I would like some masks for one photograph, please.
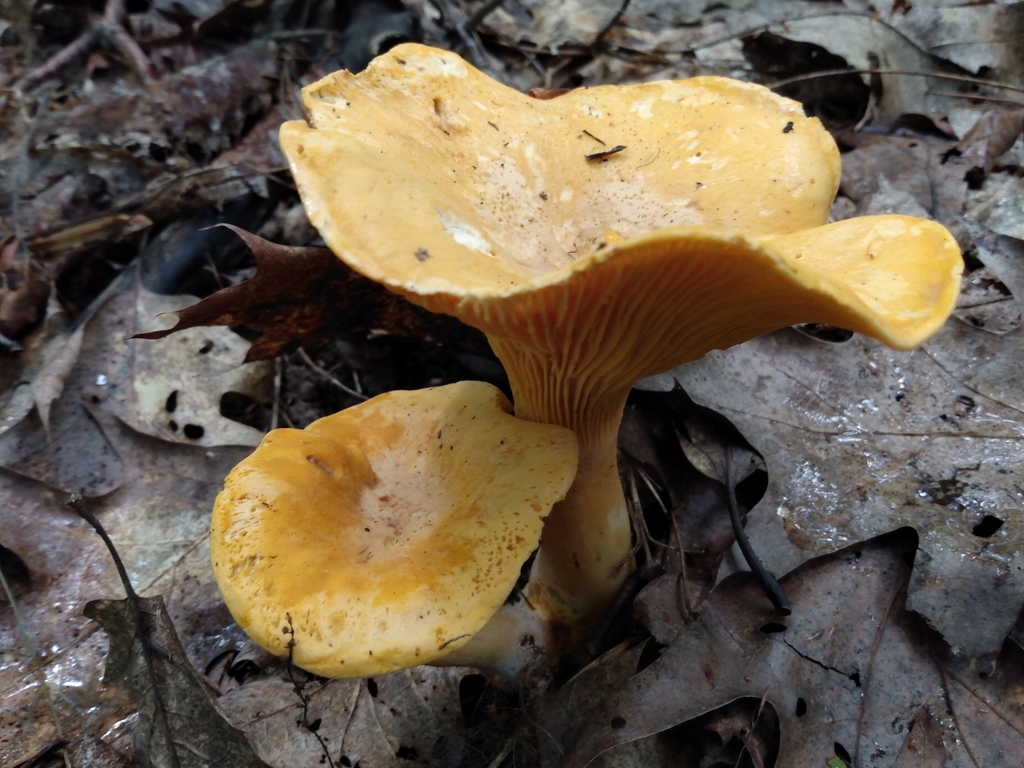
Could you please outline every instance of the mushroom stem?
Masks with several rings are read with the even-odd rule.
[[[598,622],[632,570],[630,521],[617,469],[617,432],[632,381],[618,377],[566,376],[563,371],[572,368],[579,351],[564,349],[566,359],[547,359],[501,337],[488,336],[493,349],[506,368],[513,393],[516,416],[521,419],[567,427],[575,433],[579,442],[579,461],[576,476],[566,498],[555,504],[544,524],[540,547],[533,565],[526,596],[541,615],[558,628],[559,653],[569,650]]]
[[[528,599],[551,621],[570,629],[563,641],[574,646],[581,633],[588,631],[597,623],[633,569],[631,558],[631,527],[616,464],[616,442],[614,438],[595,446],[582,447],[576,478],[565,499],[555,504],[544,524],[540,548],[533,565],[527,590]]]
[[[432,662],[433,666],[470,666],[497,673],[508,679],[516,679],[523,683],[533,677],[546,679],[558,657],[555,651],[557,645],[552,636],[550,624],[524,601],[514,604],[505,604],[469,642],[452,652]]]

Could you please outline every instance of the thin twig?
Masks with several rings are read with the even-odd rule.
[[[624,0],[618,10],[598,33],[590,44],[589,48],[594,48],[601,45],[605,37],[618,22],[627,9],[630,4],[631,0]]]
[[[788,85],[819,78],[853,74],[899,75],[943,79],[996,88],[1020,93],[1024,93],[1024,86],[1018,86],[980,78],[950,73],[926,72],[925,71],[881,68],[839,68],[802,74],[781,80],[766,86],[772,91]],[[970,93],[961,94],[962,98],[974,98]]]
[[[929,95],[952,98],[963,98],[972,101],[1001,104],[1018,107],[1024,107],[1024,102],[1016,99],[1003,98],[975,93],[967,93],[955,91],[945,91],[928,89],[927,94]]]
[[[25,625],[16,601],[2,568],[0,568],[0,584],[11,607],[15,618],[15,622],[26,648],[33,659],[37,657],[37,652]]]
[[[370,398],[352,389],[345,385],[311,360],[305,350],[300,348],[297,352],[307,366],[346,393],[353,397],[364,401]]]
[[[155,78],[150,62],[136,42],[123,27],[122,21],[126,13],[125,0],[108,0],[103,16],[95,22],[75,40],[41,65],[27,73],[14,84],[14,89],[23,92],[30,91],[47,79],[58,74],[63,69],[92,49],[100,40],[104,40],[125,57],[130,65],[145,83],[152,82]]]
[[[631,508],[634,512],[634,524],[637,529],[637,534],[639,542],[642,546],[648,566],[652,565],[653,559],[649,543],[651,536],[644,517],[642,505],[639,498],[638,490],[635,478],[636,474],[632,465],[627,475],[631,499]]]
[[[679,557],[680,567],[679,582],[682,589],[683,599],[684,620],[689,621],[693,616],[693,603],[689,588],[684,544],[676,515],[673,510],[669,510],[654,486],[653,481],[641,466],[637,470],[664,513],[669,519],[672,525],[674,538]]]
[[[273,396],[270,431],[277,429],[280,410],[280,397],[282,382],[282,357],[278,356],[274,362]]]
[[[303,691],[307,681],[301,683],[295,679],[294,674],[293,652],[296,644],[293,622],[290,613],[286,613],[288,625],[285,630],[285,634],[291,634],[287,646],[288,650],[287,667],[288,676],[294,691],[302,703],[302,714],[301,725],[315,737],[321,748],[328,764],[329,768],[335,768],[332,758],[326,744],[316,729],[312,728],[308,720],[309,700]]]
[[[502,748],[488,766],[488,768],[499,768],[514,747],[515,741],[515,736],[506,741]]]
[[[681,579],[685,613],[684,619],[688,621],[693,618],[693,604],[689,589],[684,545],[680,529],[675,515],[671,513],[670,517],[679,554],[680,570],[679,578]]]
[[[469,33],[475,31],[476,27],[493,11],[497,9],[505,0],[486,0],[462,25],[464,32]]]
[[[865,716],[869,702],[869,695],[873,680],[873,666],[878,654],[878,650],[898,599],[906,597],[907,582],[905,581],[894,590],[879,621],[868,657],[868,662],[861,680],[862,689],[860,697],[857,725],[857,736],[854,751],[854,765],[861,765],[860,758],[860,752]]]
[[[736,540],[750,569],[778,614],[785,617],[791,614],[791,604],[780,585],[760,561],[748,540],[741,521],[736,499],[732,455],[734,447],[730,446],[725,449],[725,486],[730,517]]]
[[[745,750],[748,753],[755,768],[763,768],[763,757],[750,748],[750,743],[753,739],[754,733],[765,705],[767,699],[768,689],[766,689],[762,696],[757,710],[752,719],[750,728],[746,736],[743,740],[742,746],[738,755],[734,768],[738,768],[743,756]]]
[[[467,27],[467,22],[462,22],[453,24],[453,28],[465,48],[469,58],[475,66],[486,74],[492,76],[496,76],[492,68],[491,68],[484,55],[479,42],[475,36],[475,31]],[[451,7],[450,3],[446,1],[445,6],[448,11],[448,16],[451,17]]]

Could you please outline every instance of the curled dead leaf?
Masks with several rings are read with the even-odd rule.
[[[225,225],[240,236],[252,250],[257,262],[256,276],[242,283],[222,290],[192,306],[177,312],[179,322],[173,329],[139,334],[134,338],[159,339],[186,329],[207,325],[245,325],[265,332],[253,344],[245,358],[246,362],[269,359],[296,348],[331,336],[365,334],[376,331],[443,341],[468,351],[479,352],[489,349],[483,335],[448,316],[434,314],[411,304],[376,283],[353,272],[327,249],[277,245],[238,228]]]

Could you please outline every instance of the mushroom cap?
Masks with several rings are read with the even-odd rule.
[[[298,121],[284,124],[279,135],[311,221],[345,263],[431,310],[451,314],[487,333],[506,367],[536,368],[533,360],[510,361],[507,355],[542,354],[564,378],[601,376],[631,381],[786,325],[814,321],[849,327],[903,350],[915,346],[938,329],[954,307],[963,260],[950,233],[934,222],[901,216],[872,216],[825,225],[841,172],[835,142],[816,119],[805,117],[800,105],[756,85],[715,77],[579,89],[550,100],[533,100],[480,73],[453,53],[406,43],[379,57],[361,74],[335,73],[303,89],[312,127]],[[586,157],[621,145],[626,148],[598,159]],[[627,353],[631,336],[640,343]]]
[[[352,267],[372,279],[419,294],[499,296],[572,265],[597,250],[609,231],[624,240],[669,227],[699,226],[748,235],[790,233],[825,223],[841,174],[836,144],[816,119],[806,118],[800,105],[759,86],[719,77],[576,89],[550,101],[530,98],[484,75],[453,53],[406,43],[375,59],[363,73],[336,72],[302,90],[311,125],[288,121],[279,136],[311,220],[333,250]],[[604,161],[586,156],[624,146]]]
[[[538,545],[543,519],[571,485],[577,462],[577,439],[565,428],[516,420],[506,397],[493,386],[475,381],[422,390],[388,393],[299,429],[276,429],[230,473],[212,512],[211,545],[214,572],[227,606],[242,628],[262,647],[278,655],[289,655],[298,666],[327,677],[358,677],[384,673],[432,661],[464,645],[491,618],[512,591],[524,562]]]

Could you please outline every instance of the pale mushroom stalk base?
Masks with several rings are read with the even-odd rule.
[[[432,666],[463,666],[474,667],[496,673],[507,679],[527,683],[532,679],[544,683],[559,656],[554,652],[557,646],[550,623],[542,617],[525,600],[514,604],[505,604],[475,636],[462,647],[432,662]]]
[[[549,388],[538,388],[532,381],[524,387],[513,364],[522,356],[501,354],[501,341],[492,339],[492,344],[509,372],[517,418],[572,428],[579,441],[579,462],[576,477],[565,499],[555,504],[545,522],[540,547],[532,568],[526,594],[533,607],[550,622],[558,626],[565,652],[576,645],[581,635],[595,626],[633,569],[631,525],[617,470],[617,433],[628,391],[602,392],[599,397],[587,398],[568,382]]]

